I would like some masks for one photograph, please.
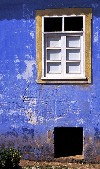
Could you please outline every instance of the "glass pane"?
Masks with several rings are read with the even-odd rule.
[[[47,40],[47,47],[61,47],[61,37],[48,37]]]
[[[61,63],[47,63],[47,73],[61,73]]]
[[[44,18],[44,32],[49,32],[62,31],[62,18],[60,17],[52,17],[50,18]]]
[[[47,50],[47,60],[61,60],[61,50]]]
[[[73,62],[75,63],[66,63],[66,73],[80,73],[80,63],[76,62],[78,63]]]
[[[80,50],[76,49],[77,50],[72,49],[74,50],[70,49],[72,50],[67,50],[66,53],[66,60],[80,60]]]
[[[64,20],[64,31],[82,31],[83,29],[83,17],[81,16],[77,17],[65,17]]]
[[[79,36],[77,37],[67,37],[67,47],[80,47],[80,37]]]

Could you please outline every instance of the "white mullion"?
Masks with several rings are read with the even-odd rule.
[[[82,67],[83,63],[82,52],[82,39],[81,38],[82,36],[80,34],[80,61],[81,59],[80,66],[80,74],[82,74],[83,66]]]
[[[46,35],[46,38],[45,49],[46,47],[45,52],[45,68],[46,68],[45,72],[47,75],[47,52],[48,54],[47,49],[47,39],[48,37]]]
[[[66,72],[66,36],[62,35],[61,38],[61,56],[62,54],[61,61],[61,73],[63,77],[65,76]]]
[[[83,74],[85,77],[85,14],[83,17],[83,31],[82,38],[83,41],[82,44],[83,42],[82,47],[83,61]]]
[[[80,51],[80,47],[72,47],[74,48],[70,47],[71,48],[67,47],[65,48],[68,50],[75,50],[79,49]]]
[[[83,47],[83,36],[81,36],[81,40],[80,38],[81,44],[80,56],[81,58],[81,74],[84,75],[85,75],[84,71],[85,73],[84,66],[84,60]]]
[[[45,50],[44,52],[45,48],[45,34],[43,33],[44,31],[44,17],[42,17],[42,77],[44,77],[45,69],[44,71],[45,67],[44,69],[44,63],[45,59],[43,58],[45,58],[44,53],[45,55]]]
[[[67,60],[66,63],[78,63],[79,62],[80,64],[81,60]]]
[[[62,18],[62,32],[64,32],[64,15]]]

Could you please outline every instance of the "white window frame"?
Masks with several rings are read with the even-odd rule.
[[[58,16],[52,15],[54,16],[42,16],[42,75],[41,79],[86,79],[85,74],[85,15],[66,15]],[[50,36],[61,36],[61,43],[64,45],[61,45],[61,51],[64,51],[60,53],[66,56],[66,53],[64,53],[67,47],[64,46],[67,45],[63,43],[67,41],[64,39],[68,36],[80,36],[81,42],[81,49],[78,50],[82,51],[80,53],[81,70],[79,71],[82,73],[66,73],[65,68],[66,70],[65,66],[68,61],[65,60],[65,57],[62,57],[61,62],[61,74],[44,73],[46,72],[46,65],[45,61],[46,63],[45,56],[46,58],[45,54],[46,46],[45,41],[46,37]],[[83,30],[81,31],[64,31],[64,17],[83,17]],[[51,17],[49,18],[56,17],[62,17],[62,31],[58,32],[44,32],[44,18],[48,18]],[[75,59],[73,62],[75,63]],[[71,61],[68,62],[71,63]],[[56,62],[58,62],[57,60]],[[76,62],[78,62],[77,60]]]

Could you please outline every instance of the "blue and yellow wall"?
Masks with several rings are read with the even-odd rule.
[[[27,159],[38,160],[42,159],[43,160],[53,159],[54,148],[53,141],[54,134],[53,136],[54,127],[58,127],[62,126],[67,127],[83,127],[84,133],[84,154],[85,159],[89,159],[96,160],[100,159],[100,0],[85,0],[81,1],[77,0],[47,0],[49,1],[41,0],[0,0],[0,145],[12,146],[16,147],[20,147],[24,153],[23,158]],[[35,11],[41,9],[64,8],[72,8],[70,7],[87,8],[92,8],[93,13],[92,22],[92,83],[88,85],[70,85],[66,84],[60,85],[52,84],[46,85],[36,83],[37,75],[36,50],[36,30]]]

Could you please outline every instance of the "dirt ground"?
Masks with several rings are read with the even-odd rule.
[[[65,163],[55,162],[37,162],[26,160],[21,160],[20,165],[22,169],[100,169],[100,164],[86,164],[80,163],[82,164],[73,163],[69,163],[63,162]]]

